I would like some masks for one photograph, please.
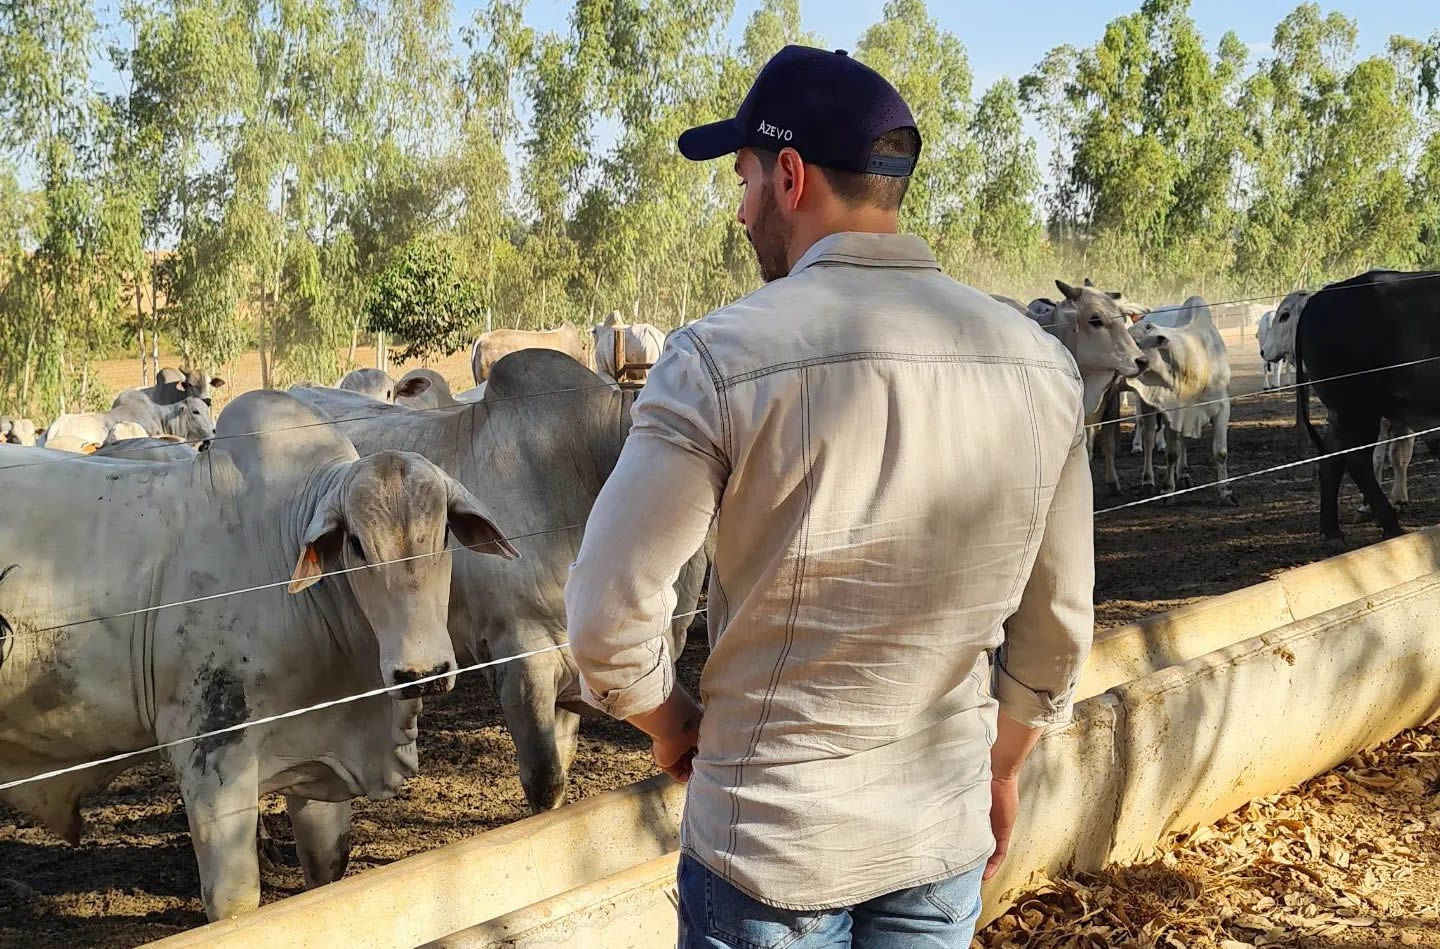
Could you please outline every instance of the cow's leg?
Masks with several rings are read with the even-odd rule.
[[[286,794],[285,799],[287,811],[294,831],[297,853],[307,888],[314,888],[341,879],[348,865],[350,853],[351,806],[350,801],[336,802],[317,801]]]
[[[565,799],[569,763],[573,761],[574,747],[578,739],[578,714],[555,707],[558,695],[555,675],[548,662],[523,660],[500,669],[500,698],[505,719],[516,748],[521,784],[532,813],[541,813],[561,806]],[[548,656],[534,658],[545,660]]]
[[[260,882],[257,835],[259,785],[257,758],[240,732],[178,746],[168,752],[176,771],[199,870],[202,900],[208,919],[214,921],[257,909],[260,901]]]
[[[1339,456],[1344,470],[1349,472],[1380,524],[1383,536],[1388,538],[1404,534],[1394,510],[1375,477],[1371,459],[1362,447]],[[1331,438],[1338,451],[1349,446],[1362,446],[1376,441],[1381,419],[1375,416],[1340,415],[1332,411],[1330,424]],[[1326,485],[1322,473],[1322,517],[1328,488],[1332,487],[1338,498],[1339,479],[1337,474],[1332,485]],[[1331,501],[1330,505],[1336,517],[1335,535],[1326,534],[1327,541],[1338,535],[1338,503]],[[1322,519],[1322,527],[1329,527]]]
[[[1099,437],[1104,466],[1105,482],[1110,493],[1114,495],[1120,494],[1120,482],[1115,462],[1118,437],[1118,426],[1120,415],[1120,394],[1113,393],[1107,398]]]
[[[1167,441],[1166,448],[1167,475],[1165,493],[1172,494],[1177,490],[1180,464],[1180,452],[1184,440],[1172,431],[1171,438]]]
[[[1157,424],[1157,414],[1147,410],[1143,403],[1139,407],[1139,427],[1142,434],[1142,472],[1140,482],[1142,495],[1152,495],[1156,493],[1156,481],[1153,458]]]
[[[1391,457],[1392,444],[1386,444],[1392,433],[1392,427],[1390,421],[1385,418],[1381,418],[1375,445],[1372,450],[1372,465],[1377,482],[1382,481],[1385,475],[1386,466]],[[1362,500],[1359,511],[1362,518],[1373,518],[1373,513],[1368,504]]]
[[[1333,551],[1343,551],[1345,547],[1344,537],[1339,524],[1338,497],[1339,486],[1345,467],[1343,459],[1339,457],[1327,457],[1317,463],[1320,486],[1320,519],[1322,538],[1327,549]],[[1327,452],[1335,450],[1333,439],[1327,437]]]
[[[1238,507],[1238,500],[1228,479],[1228,426],[1231,410],[1228,400],[1220,405],[1213,422],[1213,430],[1212,451],[1217,471],[1217,483],[1221,502]]]
[[[1117,435],[1114,425],[1107,425],[1101,435],[1102,453],[1104,459],[1105,479],[1109,491],[1113,496],[1122,493],[1116,464],[1117,444]]]
[[[1408,468],[1413,458],[1415,447],[1415,439],[1413,435],[1393,442],[1387,446],[1389,450],[1389,459],[1394,478],[1389,497],[1397,511],[1403,511],[1408,505]],[[1403,431],[1412,431],[1405,427]]]
[[[1177,484],[1180,488],[1188,488],[1193,487],[1193,478],[1189,471],[1188,464],[1188,440],[1179,432],[1172,430],[1172,437],[1178,444],[1178,454],[1179,458]]]

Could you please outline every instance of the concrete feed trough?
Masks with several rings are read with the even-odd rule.
[[[1430,529],[1280,574],[1275,579],[1099,635],[1084,674],[1074,722],[1046,733],[1025,770],[1021,822],[1002,872],[987,885],[984,922],[998,915],[1035,872],[1055,873],[1067,865],[1086,870],[1136,857],[1166,833],[1209,822],[1247,802],[1329,769],[1358,750],[1440,715],[1440,642],[1430,620],[1440,614],[1440,531]],[[582,946],[593,949],[673,946],[675,849],[684,788],[661,776],[368,872],[247,914],[150,944],[157,947],[367,947],[428,946],[459,949]]]

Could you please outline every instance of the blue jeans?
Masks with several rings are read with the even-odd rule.
[[[752,898],[709,871],[703,864],[682,853],[677,876],[679,903],[679,949],[919,949],[965,949],[970,945],[981,910],[980,889],[984,865],[946,880],[899,890],[848,908],[817,911],[794,911],[775,908]]]

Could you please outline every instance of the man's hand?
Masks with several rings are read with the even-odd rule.
[[[661,770],[682,783],[688,781],[692,771],[691,762],[698,749],[699,729],[703,711],[681,686],[676,685],[667,699],[655,709],[626,719],[653,739],[652,754]]]
[[[1019,774],[1024,762],[1042,735],[1043,728],[1023,725],[1002,712],[997,716],[997,738],[991,750],[991,824],[996,847],[983,872],[982,881],[992,879],[1006,857],[1019,809]]]
[[[677,781],[684,783],[688,781],[692,771],[692,760],[698,749],[698,719],[694,728],[671,739],[654,738],[652,749],[653,757],[660,769]]]
[[[992,832],[995,839],[995,850],[987,862],[981,880],[986,882],[993,877],[1007,856],[1011,837],[1019,810],[1019,787],[1017,778],[997,778],[991,780],[991,818]]]

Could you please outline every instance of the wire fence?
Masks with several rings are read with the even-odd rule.
[[[569,648],[567,643],[557,643],[539,649],[487,661],[410,682],[377,688],[209,731],[0,783],[2,791],[88,769],[153,754],[173,747],[301,716],[313,712],[390,693]],[[1368,444],[1285,463],[1207,483],[1096,510],[1097,517],[1232,483],[1251,479],[1404,440],[1440,433],[1440,426],[1376,440]],[[0,626],[0,649],[8,649],[15,640],[102,622],[288,586],[291,581],[287,578],[261,584],[62,623],[21,633]],[[323,572],[317,580],[469,549],[455,545],[438,551]],[[324,420],[260,432],[233,433],[215,439],[243,437],[365,420],[393,410],[387,406],[383,410],[341,419]],[[600,382],[593,386],[573,387],[488,400],[490,404],[601,388],[616,389],[613,383]],[[1439,356],[1299,383],[1286,389],[1431,362]],[[510,541],[582,529],[584,524],[573,524],[505,537]],[[705,614],[704,608],[672,616],[672,621]],[[5,471],[51,463],[51,459],[31,464],[10,466]],[[86,457],[52,460],[89,463]],[[1236,302],[1251,302],[1268,297],[1258,297]],[[412,412],[435,411],[414,408]]]

